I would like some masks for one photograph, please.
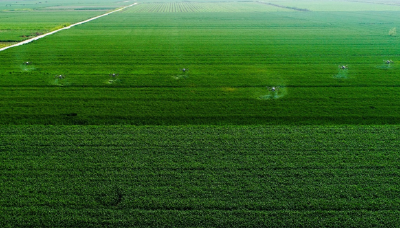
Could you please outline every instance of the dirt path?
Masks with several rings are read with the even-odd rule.
[[[8,49],[30,43],[31,42],[40,39],[58,32],[64,30],[68,29],[77,25],[83,24],[91,21],[108,15],[122,10],[129,7],[136,5],[138,3],[134,3],[134,4],[129,5],[118,9],[101,15],[94,17],[84,21],[79,22],[51,32],[26,40],[23,41],[3,48],[0,48],[0,52]]]

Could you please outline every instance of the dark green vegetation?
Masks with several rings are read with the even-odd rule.
[[[160,124],[164,125],[187,124],[399,124],[400,106],[396,105],[400,97],[399,37],[387,35],[390,29],[400,24],[399,12],[298,12],[253,2],[249,3],[208,3],[154,4],[162,8],[151,14],[153,4],[142,4],[37,41],[34,43],[0,53],[2,59],[0,83],[1,89],[0,124]],[[176,12],[183,4],[187,8],[193,7],[200,12],[182,13]],[[249,10],[257,8],[258,12],[240,12],[242,7]],[[345,72],[339,69],[338,65],[348,65],[349,69]],[[384,64],[385,59],[392,59],[395,63],[388,65]],[[221,12],[207,13],[204,9],[212,9]],[[26,61],[33,62],[29,67],[21,64]],[[65,75],[64,79],[58,80],[55,75]],[[278,91],[272,92],[270,87],[279,87]],[[117,78],[109,77],[112,73],[118,74]],[[230,12],[234,5],[238,12]],[[182,72],[181,68],[188,68],[188,72]],[[176,13],[161,13],[169,10]]]
[[[168,127],[86,126],[5,126],[0,129],[0,169],[2,174],[0,178],[0,225],[33,226],[90,227],[94,226],[135,227],[251,227],[314,226],[367,227],[376,226],[395,227],[398,223],[400,201],[399,176],[399,126],[300,127],[264,126],[246,127],[232,126],[218,127],[196,126]]]

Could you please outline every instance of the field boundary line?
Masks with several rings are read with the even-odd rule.
[[[0,48],[0,52],[8,49],[30,43],[34,41],[56,33],[63,30],[69,29],[77,25],[80,25],[97,19],[108,15],[125,9],[129,7],[131,7],[138,4],[139,3],[133,3],[135,4],[128,5],[106,13],[89,19],[79,22],[73,24],[50,32],[46,33],[42,35],[37,36],[30,39],[25,40],[17,43],[17,44],[12,45],[2,48]]]
[[[257,3],[264,4],[280,8],[291,9],[289,10],[300,11],[306,12],[310,11],[309,9],[301,8],[294,7],[282,5],[266,2],[260,1],[256,1]]]

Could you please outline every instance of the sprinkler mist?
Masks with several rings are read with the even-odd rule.
[[[348,78],[348,69],[349,69],[348,65],[339,65],[338,68],[339,70],[337,74],[333,76],[335,77],[333,78],[340,79],[344,79]]]
[[[377,68],[380,69],[386,70],[388,69],[392,69],[394,65],[394,61],[389,59],[385,60],[383,60],[383,64],[382,65],[378,65]]]
[[[67,79],[66,81],[66,76],[63,74],[56,74],[55,76],[54,74],[51,84],[59,86],[65,86],[70,85],[70,84]]]
[[[34,70],[35,68],[32,63],[33,62],[27,61],[26,61],[22,63],[20,67],[22,71],[28,72]]]
[[[177,80],[181,79],[185,79],[188,78],[188,70],[189,72],[188,68],[180,68],[179,70],[181,73],[177,75],[172,77],[173,79]]]
[[[267,86],[266,89],[266,94],[259,96],[259,99],[262,100],[277,99],[281,98],[287,94],[287,91],[285,87],[281,86]]]
[[[119,74],[117,73],[110,73],[109,76],[111,79],[110,79],[106,82],[109,84],[113,84],[118,82],[121,80],[118,78]]]

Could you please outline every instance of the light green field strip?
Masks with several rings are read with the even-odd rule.
[[[314,0],[296,1],[290,0],[282,1],[273,0],[269,1],[263,1],[290,7],[294,7],[303,9],[307,9],[311,11],[369,11],[400,11],[400,6],[396,5],[378,4],[380,3],[353,1],[320,1]]]
[[[132,6],[136,5],[138,3],[134,3],[134,4],[129,5],[115,10],[101,15],[99,16],[94,17],[87,20],[83,21],[67,26],[48,33],[34,37],[35,38],[28,39],[23,41],[6,47],[0,48],[0,52],[11,48],[20,46],[26,44],[27,44],[45,37],[50,35],[54,34],[63,30],[69,29],[75,26],[83,24],[97,19],[108,15],[113,13],[118,12]]]
[[[131,12],[140,13],[182,13],[189,12],[193,13],[198,12],[262,12],[272,12],[289,11],[293,10],[282,8],[276,7],[264,4],[261,4],[253,2],[166,2],[164,3],[145,3],[141,4],[134,8],[129,9]]]
[[[25,0],[21,1],[9,0],[1,0],[0,8],[0,12],[23,12],[44,11],[49,12],[50,10],[53,11],[65,12],[67,10],[112,10],[118,7],[122,7],[129,4],[133,0],[122,1],[100,0],[49,0],[45,1],[37,0]]]

